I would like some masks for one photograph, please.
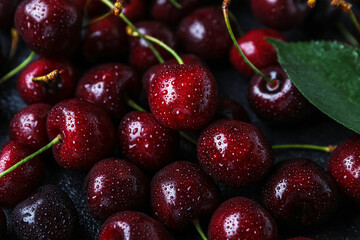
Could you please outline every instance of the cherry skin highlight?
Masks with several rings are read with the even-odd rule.
[[[127,240],[171,240],[172,238],[164,227],[157,221],[143,213],[139,212],[129,211],[123,211],[125,212],[120,212],[112,216],[106,220],[101,229],[99,235],[97,239],[102,240],[123,239],[123,236],[128,236]]]
[[[216,106],[218,98],[217,87],[216,81],[210,71],[205,68],[198,65],[190,64],[177,65],[173,64],[171,65],[162,65],[158,70],[150,86],[148,99],[151,111],[160,124],[175,130],[198,130],[205,126],[212,118],[216,110]]]
[[[199,167],[192,163],[183,161],[179,161],[168,165],[157,173],[152,180],[151,185],[151,203],[153,212],[155,217],[168,228],[174,230],[180,230],[186,227],[194,220],[204,215],[211,214],[219,204],[219,193],[216,186],[209,176],[206,175]]]
[[[111,154],[115,141],[115,130],[110,118],[104,110],[91,103],[76,99],[69,99],[61,102],[54,106],[50,112],[47,119],[47,131],[50,139],[54,139],[58,134],[62,134],[62,141],[53,147],[53,154],[55,159],[60,166],[73,170],[85,170],[91,168],[95,163]]]
[[[88,208],[92,216],[103,220],[118,212],[128,210],[141,210],[148,201],[149,193],[149,183],[146,177],[142,171],[132,164],[122,160],[113,158],[109,158],[99,162],[92,167],[85,180],[86,200]]]
[[[231,99],[225,98],[221,99],[220,98],[217,109],[215,116],[215,119],[221,120],[220,119],[234,120],[238,120],[244,122],[250,122],[250,119],[248,114],[244,108],[238,103]]]
[[[277,227],[275,221],[267,211],[261,206],[252,200],[242,197],[234,197],[221,204],[217,210],[216,210],[211,219],[208,230],[208,234],[209,240],[236,239],[272,240],[277,240]]]
[[[251,124],[235,120],[221,120],[212,124],[201,133],[198,142],[197,151],[199,161],[205,172],[215,179],[219,182],[234,187],[242,187],[251,185],[261,180],[270,169],[273,162],[273,156],[271,147],[260,130]]]

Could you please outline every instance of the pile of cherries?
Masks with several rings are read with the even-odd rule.
[[[339,15],[333,7],[323,1],[313,10],[307,6],[307,1],[257,0],[234,2],[232,8],[236,14],[243,8],[264,25],[242,34],[234,16],[230,21],[243,57],[233,43],[224,19],[227,9],[222,9],[220,0],[213,5],[201,0],[134,0],[120,1],[94,0],[0,0],[0,20],[1,34],[7,34],[13,26],[27,46],[22,51],[32,50],[38,56],[17,75],[0,85],[1,90],[12,88],[11,82],[16,81],[19,96],[28,106],[16,113],[8,124],[9,141],[2,146],[0,153],[0,208],[0,219],[0,239],[96,239],[100,240],[121,239],[141,240],[194,239],[276,239],[280,238],[313,239],[301,234],[324,226],[333,220],[340,201],[360,202],[360,135],[354,135],[335,148],[322,148],[331,152],[327,170],[314,161],[300,156],[276,163],[272,146],[260,128],[251,123],[255,121],[262,127],[283,131],[294,129],[319,114],[294,86],[278,62],[276,50],[264,39],[268,37],[288,41],[281,31],[298,29],[304,22],[321,15],[322,20]],[[212,70],[227,65],[227,59],[244,79],[249,79],[248,89],[234,89],[238,95],[247,96],[248,104],[245,108],[235,101],[220,93],[225,84],[214,77]],[[4,73],[8,70],[5,55],[0,53]],[[183,54],[174,58],[166,46]],[[112,14],[110,6],[114,4],[119,13]],[[6,111],[7,106],[1,106],[1,111]]]

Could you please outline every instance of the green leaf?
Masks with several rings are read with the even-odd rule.
[[[266,39],[278,50],[278,60],[294,84],[305,97],[314,105],[323,112],[332,118],[355,132],[360,133],[360,50],[351,46],[334,41],[288,42],[290,43],[283,42],[273,39]]]

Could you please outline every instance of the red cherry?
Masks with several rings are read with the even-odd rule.
[[[170,65],[162,65],[158,70],[150,86],[148,99],[151,111],[160,124],[175,130],[198,130],[205,126],[211,119],[215,113],[218,97],[216,81],[210,71],[205,68],[198,65],[183,64],[183,65],[175,64]]]
[[[35,157],[30,161],[27,162],[11,172],[0,179],[0,206],[10,207],[14,206],[18,203],[23,200],[31,194],[36,188],[42,179],[43,175],[43,163],[39,157]],[[0,154],[0,173],[3,172],[15,164],[34,152],[34,150],[16,141],[10,141],[5,144],[2,148]]]
[[[323,221],[329,217],[335,208],[337,200],[337,194],[335,184],[322,168],[316,163],[306,159],[292,159],[281,163],[271,175],[265,184],[262,193],[262,201],[264,206],[274,218],[285,224],[292,225],[312,225]]]
[[[255,67],[262,69],[277,64],[277,53],[274,47],[265,40],[266,37],[269,37],[281,40],[286,41],[285,37],[280,33],[274,30],[270,29],[255,29],[250,31],[243,36],[237,40],[237,42],[247,58]],[[237,70],[245,76],[250,77],[254,75],[254,71],[244,61],[242,57],[239,53],[235,46],[232,46],[230,53],[230,61]]]
[[[124,156],[126,160],[147,171],[152,171],[160,169],[170,161],[177,148],[177,133],[159,124],[151,113],[141,112],[131,112],[125,116],[120,124],[118,132],[119,137],[120,149],[122,156]]]
[[[11,140],[16,140],[21,143],[27,145],[36,150],[37,150],[49,143],[49,140],[46,129],[46,122],[47,116],[51,109],[51,105],[38,103],[31,105],[23,109],[14,116],[9,125],[9,135]]]
[[[20,1],[21,0],[0,0],[0,28],[8,28],[12,26],[15,12],[17,6]]]
[[[212,216],[209,226],[208,233],[209,240],[236,239],[242,239],[275,240],[277,239],[277,227],[275,221],[267,211],[261,206],[252,200],[242,197],[236,197],[228,200],[219,206],[219,207]]]
[[[127,236],[127,240],[170,240],[172,239],[166,229],[157,221],[143,213],[139,212],[129,211],[125,211],[116,214],[107,219],[103,225],[98,236],[98,240],[104,240],[123,239],[123,236]]]
[[[329,161],[328,166],[328,170],[330,174],[335,181],[338,187],[351,199],[356,201],[360,201],[360,177],[359,179],[360,171],[360,135],[356,135],[344,141],[340,146],[338,146],[332,154]]]
[[[119,159],[111,158],[100,161],[92,167],[85,180],[85,185],[87,200],[87,205],[90,212],[94,217],[101,219],[105,219],[118,212],[126,210],[141,210],[148,201],[149,193],[149,183],[145,175],[136,166]]]
[[[207,127],[202,133],[198,141],[197,151],[199,161],[205,172],[221,183],[236,187],[241,187],[253,184],[261,180],[270,169],[272,165],[273,161],[272,149],[262,133],[254,125],[236,120],[221,120]]]
[[[0,207],[0,237],[1,237],[5,238],[7,229],[6,218],[6,217],[2,209]]]
[[[72,97],[74,93],[75,88],[77,81],[77,77],[74,69],[69,63],[62,61],[52,60],[45,58],[41,58],[34,61],[25,68],[21,73],[17,81],[17,88],[22,98],[27,104],[38,103],[43,103],[54,104],[64,99]],[[49,74],[51,72],[55,70],[61,71],[61,78],[55,78],[48,83],[44,82],[33,82],[33,78]]]
[[[135,71],[130,67],[116,63],[110,63],[97,66],[91,69],[83,76],[78,85],[76,93],[77,98],[91,102],[104,109],[114,118],[119,119],[124,115],[124,109],[125,103],[127,97],[135,97],[138,95],[140,87],[140,81]]]
[[[62,134],[62,141],[53,147],[53,153],[56,160],[60,166],[74,170],[85,170],[90,168],[97,162],[110,154],[113,149],[115,141],[115,130],[110,118],[104,110],[91,103],[75,99],[69,99],[61,102],[54,106],[50,112],[47,119],[47,131],[50,139],[54,139],[58,134]]]
[[[198,167],[192,163],[183,161],[179,161],[171,164],[159,171],[154,177],[151,183],[151,199],[152,209],[156,218],[158,219],[170,229],[179,230],[184,228],[194,220],[204,215],[211,214],[219,204],[219,193],[213,181]]]
[[[38,0],[23,0],[18,6],[15,15],[15,27],[28,46],[37,53],[43,56],[59,58],[68,56],[76,47],[80,40],[80,35],[82,20],[82,15],[73,2],[66,0],[50,0],[46,1]]]
[[[244,108],[238,103],[233,100],[226,98],[222,98],[224,99],[220,99],[218,105],[217,110],[215,116],[215,118],[219,120],[221,119],[234,120],[238,120],[244,122],[250,122],[250,119],[248,114]]]

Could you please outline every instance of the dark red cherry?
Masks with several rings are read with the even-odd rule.
[[[360,135],[356,135],[344,141],[340,146],[339,145],[331,155],[328,165],[328,170],[330,174],[335,181],[340,190],[344,192],[349,198],[356,201],[360,201],[360,139]]]
[[[77,98],[91,102],[104,109],[108,112],[110,116],[117,119],[121,118],[124,114],[127,97],[137,97],[140,90],[140,81],[135,70],[130,67],[116,63],[110,63],[97,66],[91,69],[83,76],[78,85],[76,93]]]
[[[223,15],[221,9],[217,7],[208,7],[197,10],[183,19],[180,23],[177,30],[177,35],[179,42],[187,53],[192,53],[206,60],[211,60],[223,57],[229,50],[232,45],[231,39],[225,24]]]
[[[253,29],[237,40],[237,42],[247,58],[257,68],[261,69],[272,66],[277,64],[277,53],[274,47],[265,40],[266,37],[269,37],[281,40],[286,41],[285,37],[277,31],[270,29]],[[239,53],[235,46],[232,46],[230,53],[230,61],[235,68],[242,74],[248,77],[254,76],[254,72],[243,59]]]
[[[74,170],[85,170],[91,168],[95,163],[111,154],[115,141],[115,130],[111,120],[106,111],[91,103],[76,99],[69,99],[61,102],[54,106],[50,112],[47,119],[47,131],[50,139],[54,139],[58,134],[62,134],[62,141],[53,147],[53,152],[55,159],[60,166]]]
[[[234,197],[221,204],[217,210],[216,210],[211,219],[208,230],[208,234],[209,240],[236,239],[272,240],[277,240],[277,227],[275,221],[265,209],[257,203],[247,198],[241,197]]]
[[[241,187],[253,184],[261,180],[270,169],[273,162],[273,156],[271,147],[260,130],[251,124],[235,120],[221,120],[212,124],[202,132],[198,141],[197,151],[199,161],[205,172],[221,183],[235,187]]]
[[[7,229],[7,226],[6,217],[2,209],[0,207],[0,237],[1,237],[5,238]]]
[[[30,146],[32,149],[37,150],[43,147],[50,142],[46,130],[46,122],[47,116],[51,109],[51,105],[38,103],[38,104],[29,105],[29,106],[23,109],[14,116],[9,125],[9,135],[11,140],[16,140],[21,143]]]
[[[148,46],[145,41],[137,37],[132,37],[130,40],[130,65],[139,70],[144,71],[150,67],[158,63],[158,60],[155,56],[152,51]],[[159,22],[153,21],[144,21],[138,23],[135,25],[139,30],[143,34],[149,35],[162,41],[174,50],[176,48],[176,44],[175,37],[171,30],[163,24]],[[155,48],[159,51],[160,54],[165,60],[173,56],[170,53],[160,46],[156,44],[153,44]]]
[[[262,193],[262,202],[265,207],[275,219],[284,224],[309,226],[326,220],[335,208],[337,200],[337,194],[335,184],[325,171],[318,164],[307,159],[292,159],[281,163],[269,177],[264,186]]]
[[[174,131],[159,124],[151,113],[143,112],[131,112],[123,118],[118,130],[120,149],[123,157],[128,161],[134,164],[145,171],[151,171],[158,170],[169,162],[177,149],[177,132]]]
[[[0,0],[0,28],[8,28],[12,26],[15,12],[17,6],[20,1],[21,0]]]
[[[310,9],[307,4],[307,0],[251,0],[251,8],[254,15],[259,20],[268,27],[277,29],[282,30],[286,30],[296,26],[297,25],[302,22],[309,12]]]
[[[95,217],[103,220],[118,212],[128,210],[139,210],[143,208],[148,201],[149,193],[149,183],[146,177],[142,171],[132,164],[122,160],[114,158],[111,158],[100,161],[92,167],[85,180],[86,200],[89,211]]]
[[[38,103],[43,103],[54,104],[64,99],[73,97],[77,81],[77,76],[73,66],[66,62],[62,61],[52,60],[45,58],[41,58],[36,60],[31,63],[21,72],[17,81],[17,88],[22,98],[27,104]],[[48,82],[33,82],[33,78],[46,75],[55,70],[61,71],[61,77],[56,77]]]
[[[170,65],[162,65],[158,70],[154,77],[150,86],[148,99],[151,111],[160,124],[175,130],[198,130],[205,126],[212,118],[216,110],[216,106],[218,98],[217,87],[216,81],[208,69],[198,65],[190,64],[174,64]]]
[[[170,25],[175,25],[179,23],[182,18],[188,15],[198,8],[200,6],[201,2],[200,0],[181,0],[177,1],[181,6],[181,8],[178,8],[173,5],[169,0],[156,0],[152,3],[151,10],[151,17],[154,19]]]
[[[112,216],[106,220],[101,229],[97,240],[113,240],[117,239],[138,240],[170,240],[172,239],[166,229],[157,221],[145,214],[140,212],[128,211],[123,211],[125,212],[120,212]]]
[[[220,99],[218,105],[217,110],[215,116],[216,119],[238,120],[244,122],[250,122],[250,119],[248,114],[244,108],[238,103],[231,99],[227,98],[222,98],[224,99]]]
[[[310,104],[298,90],[291,81],[283,69],[279,66],[272,66],[261,71],[274,82],[272,83],[267,83],[263,78],[258,75],[254,75],[249,85],[248,98],[250,105],[258,116],[274,122],[291,122],[291,120],[298,120],[305,116],[310,111]]]
[[[10,207],[14,206],[18,203],[23,200],[31,194],[36,188],[41,181],[43,176],[43,163],[39,157],[35,157],[29,161],[14,170],[0,179],[0,206]],[[20,143],[16,141],[10,141],[5,144],[2,148],[0,154],[0,174],[6,170],[26,157],[35,152],[35,151],[27,146]]]
[[[33,195],[20,203],[13,209],[12,216],[13,226],[16,232],[17,236],[21,239],[31,240],[48,239],[66,240],[74,237],[76,227],[77,219],[74,205],[68,195],[54,185],[45,185],[37,190]]]
[[[22,38],[31,49],[40,55],[54,58],[65,57],[71,54],[71,53],[76,47],[80,40],[80,35],[82,20],[82,15],[76,6],[72,1],[64,0],[49,0],[45,1],[39,0],[24,0],[18,5],[15,15],[15,26]]]
[[[175,230],[179,230],[184,228],[194,220],[202,216],[211,214],[219,204],[219,193],[216,186],[209,176],[206,175],[199,167],[192,163],[183,161],[179,161],[171,164],[159,171],[154,177],[151,183],[151,202],[154,215],[159,221],[169,228]]]

